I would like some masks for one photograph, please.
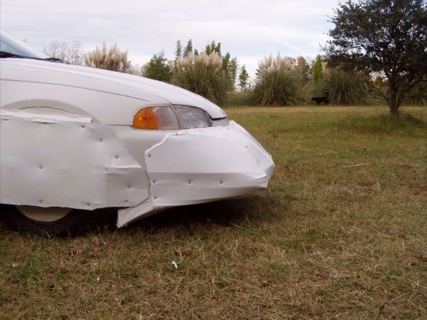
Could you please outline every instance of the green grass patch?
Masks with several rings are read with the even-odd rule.
[[[422,319],[427,318],[427,217],[426,212],[427,190],[426,170],[427,164],[427,108],[405,107],[403,117],[397,122],[390,120],[386,107],[320,107],[254,108],[227,108],[228,115],[249,130],[274,157],[276,168],[268,189],[251,198],[172,209],[119,230],[100,227],[84,236],[65,239],[47,239],[14,233],[0,223],[0,316],[5,319]]]

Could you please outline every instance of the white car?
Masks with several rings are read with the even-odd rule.
[[[1,31],[0,64],[0,93],[1,137],[0,197],[3,218],[15,229],[43,234],[58,234],[71,233],[90,220],[100,208],[118,208],[117,226],[121,227],[140,218],[171,207],[195,204],[248,195],[266,187],[273,172],[274,164],[270,155],[243,127],[228,119],[224,110],[202,97],[178,87],[138,76],[58,62],[39,53],[8,33]]]

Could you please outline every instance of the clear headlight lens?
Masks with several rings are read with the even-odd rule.
[[[156,106],[154,107],[146,107],[138,111],[135,115],[133,121],[132,126],[137,129],[166,130],[175,130],[197,128],[212,127],[212,122],[207,113],[203,110],[198,108],[185,106]]]

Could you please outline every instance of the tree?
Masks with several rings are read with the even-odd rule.
[[[131,63],[127,57],[128,52],[126,51],[122,52],[118,47],[117,44],[112,45],[108,50],[104,42],[102,48],[96,47],[96,49],[90,52],[85,55],[85,61],[86,65],[93,67],[115,71],[122,72],[128,72],[131,68]]]
[[[243,65],[240,70],[239,77],[238,76],[239,82],[239,86],[241,90],[242,91],[243,91],[247,90],[248,86],[249,75],[246,69],[245,65]]]
[[[181,40],[178,40],[176,44],[176,48],[175,53],[176,59],[181,58],[182,56],[182,47]]]
[[[188,41],[183,53],[183,58],[187,57],[189,54],[193,52],[193,48],[192,41],[191,39]],[[177,50],[178,52],[178,49]]]
[[[317,55],[317,56],[314,63],[312,67],[312,75],[315,83],[316,83],[322,80],[324,75],[323,70],[323,63],[320,55]]]
[[[310,67],[305,58],[301,56],[300,56],[298,57],[297,58],[297,65],[298,71],[299,71],[301,76],[301,80],[305,82],[309,81],[309,80],[311,76],[310,71]]]
[[[43,48],[43,52],[50,57],[60,59],[71,64],[80,65],[83,63],[83,57],[84,55],[82,51],[82,43],[79,41],[63,42],[55,41],[51,41],[47,46]]]
[[[172,67],[168,60],[164,55],[163,50],[159,53],[154,55],[150,60],[143,68],[143,76],[153,79],[165,82],[170,82],[172,77]]]
[[[238,63],[236,58],[231,58],[231,54],[227,52],[222,58],[223,58],[223,70],[227,84],[227,90],[230,91],[234,91],[235,89],[236,78],[237,76]]]
[[[215,41],[210,42],[212,43],[206,45],[204,53],[210,54],[214,52],[218,53],[219,56],[221,56],[221,43],[216,44]]]
[[[426,47],[427,39],[427,21],[426,4],[424,0],[361,0],[357,2],[349,0],[345,4],[340,4],[331,20],[336,26],[328,32],[332,40],[328,41],[324,49],[328,60],[331,66],[340,65],[348,70],[365,72],[372,76],[378,76],[385,79],[385,90],[378,90],[379,86],[372,89],[383,99],[387,101],[392,117],[397,117],[402,100],[414,89],[427,79],[427,51]]]

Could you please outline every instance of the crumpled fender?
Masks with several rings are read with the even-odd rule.
[[[137,207],[119,210],[118,226],[120,227],[142,216],[170,207],[202,203],[224,199],[249,195],[267,187],[273,171],[274,165],[271,157],[251,135],[235,122],[231,122],[230,126],[185,130],[175,133],[168,134],[162,141],[146,151],[145,156],[147,171],[150,181],[150,198]]]
[[[47,113],[32,108],[24,110],[1,110],[0,144],[1,148],[0,187],[0,203],[19,205],[28,205],[44,207],[54,206],[90,210],[107,207],[124,207],[135,206],[147,199],[149,195],[149,182],[145,171],[132,157],[127,149],[107,124],[93,123],[91,117],[59,112]]]

